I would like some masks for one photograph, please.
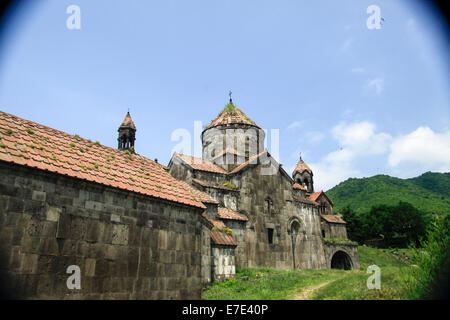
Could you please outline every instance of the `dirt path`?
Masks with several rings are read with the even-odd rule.
[[[305,288],[298,296],[294,297],[294,300],[308,300],[312,293],[317,290],[327,285],[332,282],[337,281],[335,280],[332,280],[325,282],[315,285]]]

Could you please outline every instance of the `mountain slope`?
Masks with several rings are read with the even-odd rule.
[[[439,193],[447,197],[450,197],[450,172],[446,173],[437,173],[427,172],[416,178],[406,179],[417,185],[434,192]]]
[[[373,205],[382,204],[394,205],[401,201],[405,201],[410,203],[421,210],[428,212],[450,213],[450,173],[435,173],[427,172],[418,177],[407,179],[403,179],[392,177],[385,175],[379,175],[368,178],[350,178],[331,189],[326,192],[329,197],[335,202],[335,212],[339,212],[343,208],[348,205],[354,210],[358,212],[368,212]]]

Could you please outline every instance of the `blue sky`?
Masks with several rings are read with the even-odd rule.
[[[449,75],[449,46],[444,21],[421,2],[408,0],[250,1],[229,0],[185,1],[76,1],[26,1],[9,20],[0,43],[0,110],[114,147],[117,143],[117,129],[129,108],[137,128],[136,152],[166,164],[177,141],[170,140],[175,129],[184,128],[194,136],[194,120],[208,125],[228,102],[228,90],[233,90],[233,101],[253,120],[266,130],[280,129],[279,160],[290,173],[302,152],[303,159],[313,168],[316,189],[327,189],[348,178],[387,174],[404,178],[418,175],[426,171],[450,172]],[[380,29],[369,30],[366,25],[368,5],[379,5],[384,21]],[[73,3],[81,8],[81,30],[68,30],[66,8]]]

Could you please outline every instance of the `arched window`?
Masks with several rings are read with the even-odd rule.
[[[273,244],[273,237],[274,229],[272,228],[267,228],[268,234],[268,242],[269,244]]]
[[[319,213],[324,214],[326,213],[326,204],[322,202],[323,203],[320,203],[319,209]]]
[[[266,197],[265,200],[264,204],[265,208],[265,213],[266,211],[269,215],[271,213],[272,205],[272,201],[270,197]]]

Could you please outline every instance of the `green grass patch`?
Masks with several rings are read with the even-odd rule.
[[[385,300],[408,299],[408,295],[404,288],[404,273],[412,267],[407,263],[412,253],[410,249],[379,249],[361,246],[359,247],[361,270],[279,270],[267,268],[255,268],[237,269],[236,277],[220,283],[214,283],[203,292],[202,299],[209,300],[286,300],[307,299],[330,300]],[[369,265],[378,265],[381,270],[381,289],[368,290],[367,285],[367,280],[372,274],[365,273]]]
[[[337,270],[278,270],[266,268],[237,269],[237,270],[236,277],[220,283],[215,283],[202,293],[202,299],[207,300],[282,300],[291,299],[305,287],[316,284],[338,275]]]

